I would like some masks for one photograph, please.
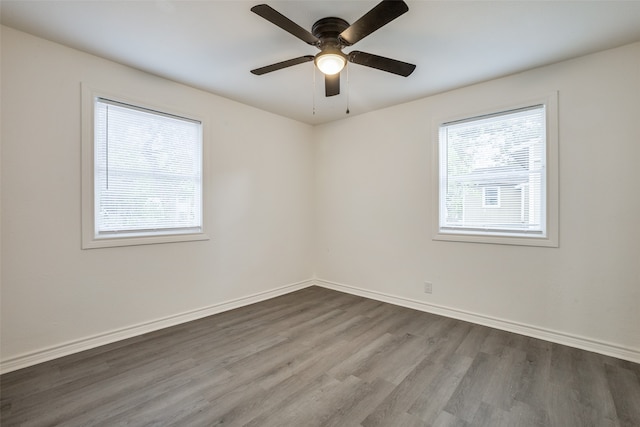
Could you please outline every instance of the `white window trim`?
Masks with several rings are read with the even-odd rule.
[[[180,111],[175,108],[162,105],[153,105],[124,95],[115,90],[101,90],[83,82],[81,86],[82,98],[82,155],[82,249],[89,249],[165,243],[209,240],[207,233],[208,204],[207,187],[209,174],[208,145],[207,141],[210,130],[209,123],[205,116],[191,112]],[[203,144],[202,151],[202,231],[198,233],[136,236],[105,238],[98,238],[95,234],[94,169],[94,108],[96,98],[103,98],[151,110],[160,111],[166,113],[199,121],[202,123]]]
[[[437,117],[432,121],[432,231],[432,240],[445,241],[513,245],[551,247],[559,247],[559,215],[558,134],[558,91],[546,95],[501,105],[489,106],[478,111],[469,111],[453,115]],[[440,230],[440,192],[439,147],[439,129],[442,124],[506,111],[515,110],[541,104],[545,105],[546,115],[546,220],[546,233],[542,235],[518,235],[503,233],[474,233],[466,231]]]

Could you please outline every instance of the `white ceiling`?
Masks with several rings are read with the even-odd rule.
[[[73,1],[28,1],[2,0],[0,7],[2,24],[281,115],[312,124],[344,118],[347,102],[353,115],[420,98],[440,92],[640,40],[640,1],[407,1],[410,11],[344,51],[360,50],[416,64],[416,71],[407,78],[353,64],[342,75],[342,93],[338,96],[325,99],[322,75],[315,71],[311,62],[261,76],[252,75],[249,70],[284,60],[317,53],[317,48],[308,45],[250,11],[252,6],[263,1],[175,1],[163,0],[131,1],[95,0]],[[308,30],[316,20],[329,16],[341,17],[352,23],[377,4],[379,0],[337,1],[272,1],[267,4]]]

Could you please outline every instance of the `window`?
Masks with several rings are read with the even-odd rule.
[[[434,239],[477,242],[551,246],[557,246],[557,205],[554,200],[557,193],[557,175],[554,170],[557,160],[557,144],[554,97],[550,97],[538,103],[437,123],[438,133],[436,144],[438,177],[437,226]]]
[[[487,208],[500,207],[500,187],[483,187],[483,193],[482,204],[483,208]]]
[[[85,94],[90,112],[84,111],[93,118],[83,149],[90,151],[83,160],[91,165],[82,165],[88,171],[83,178],[91,182],[83,182],[83,197],[92,199],[83,201],[83,247],[88,248],[205,239],[203,221],[203,126],[200,120],[136,105],[109,97]]]

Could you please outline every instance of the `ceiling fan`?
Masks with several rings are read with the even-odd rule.
[[[403,0],[384,0],[351,25],[343,19],[335,17],[322,18],[314,23],[311,33],[266,4],[262,4],[252,7],[251,11],[305,42],[318,48],[320,52],[314,56],[307,55],[251,70],[253,74],[260,75],[314,60],[316,67],[325,75],[325,93],[326,97],[338,95],[340,91],[340,72],[346,65],[347,61],[357,64],[374,68],[406,77],[412,73],[416,66],[412,64],[360,51],[352,51],[347,54],[343,53],[342,49],[354,44],[408,11],[408,5]]]

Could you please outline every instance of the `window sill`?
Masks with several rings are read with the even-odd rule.
[[[143,236],[122,237],[102,238],[94,238],[83,241],[82,249],[92,249],[112,247],[135,246],[140,245],[157,244],[183,242],[196,241],[202,241],[210,239],[208,235],[204,233],[194,233],[190,234],[179,234],[165,235]]]
[[[538,236],[511,234],[474,234],[463,232],[436,232],[432,240],[442,241],[494,244],[526,246],[549,247],[559,247],[557,238],[552,238],[548,236]]]

